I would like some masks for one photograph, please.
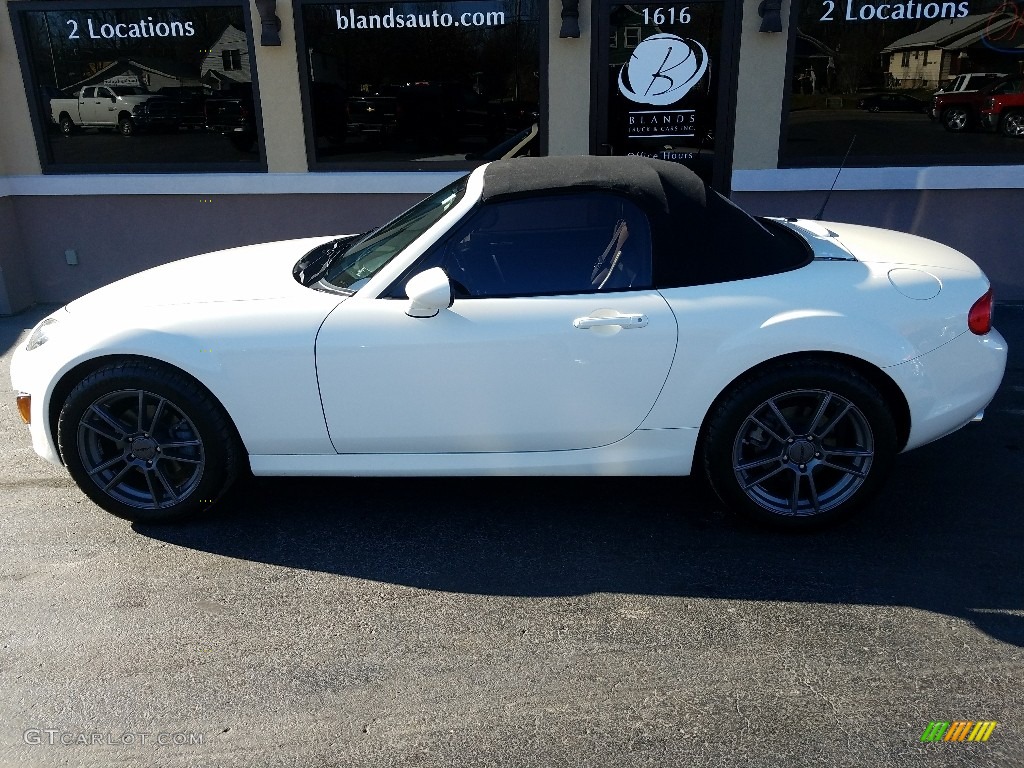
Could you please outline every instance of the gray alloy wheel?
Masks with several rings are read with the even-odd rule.
[[[92,403],[81,416],[78,426],[77,449],[89,477],[113,499],[127,506],[156,509],[171,506],[194,491],[202,477],[206,462],[203,441],[194,424],[180,408],[160,395],[140,389],[127,389],[106,394]]]
[[[969,126],[969,114],[966,108],[962,107],[950,107],[943,112],[942,117],[943,126],[949,131],[954,132],[965,132]]]
[[[783,364],[741,384],[714,410],[706,436],[704,455],[706,472],[716,493],[728,506],[759,521],[786,528],[810,528],[841,518],[853,510],[878,488],[896,450],[896,437],[892,419],[876,388],[858,374],[831,362],[811,362],[803,364]]]
[[[1019,137],[1024,136],[1024,112],[1015,112],[1008,112],[1002,119],[1001,128],[1003,135],[1010,137]]]
[[[176,518],[208,506],[225,491],[236,473],[238,459],[237,438],[220,406],[197,383],[175,370],[140,362],[125,362],[109,365],[89,375],[69,394],[59,417],[58,436],[61,455],[77,485],[101,507],[121,517],[141,521],[161,521]]]
[[[67,137],[72,135],[74,131],[74,123],[68,114],[61,114],[59,122],[59,126],[62,134]]]
[[[850,401],[832,392],[814,389],[785,392],[770,398],[756,407],[744,421],[734,440],[732,454],[732,467],[737,482],[750,499],[774,514],[799,517],[820,514],[836,507],[853,497],[866,480],[874,459],[874,436],[864,414]]]

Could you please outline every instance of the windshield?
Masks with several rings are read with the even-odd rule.
[[[406,247],[416,239],[461,200],[465,193],[468,179],[467,175],[439,191],[408,210],[381,228],[371,232],[347,249],[326,270],[323,281],[335,287],[355,292]]]

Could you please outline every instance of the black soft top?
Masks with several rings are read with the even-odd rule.
[[[652,229],[654,286],[661,288],[708,284],[780,273],[806,265],[813,257],[808,245],[786,227],[762,224],[706,185],[695,173],[676,163],[642,157],[565,156],[559,157],[518,158],[493,162],[485,167],[482,202],[526,196],[572,193],[582,190],[602,191],[623,195],[634,201],[647,215]]]

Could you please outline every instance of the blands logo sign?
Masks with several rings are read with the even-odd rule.
[[[921,742],[937,742],[941,741],[952,742],[972,741],[976,742],[987,741],[998,723],[994,721],[931,721],[925,729],[920,738]]]
[[[618,81],[619,90],[627,98],[634,102],[657,106],[670,105],[682,99],[705,74],[708,67],[708,53],[704,46],[696,40],[684,39],[672,34],[662,33],[646,38],[635,49],[630,59],[620,70]]]

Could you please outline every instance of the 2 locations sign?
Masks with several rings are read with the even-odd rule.
[[[927,20],[944,19],[958,19],[967,17],[970,13],[970,2],[931,2],[925,3],[912,0],[896,3],[877,3],[865,2],[859,3],[854,0],[846,0],[840,9],[834,0],[823,0],[820,21],[825,22],[836,20],[836,14],[839,10],[846,21],[890,20],[894,21],[923,19]]]
[[[195,35],[194,23],[190,21],[171,20],[154,22],[152,15],[133,22],[106,23],[87,16],[83,22],[75,18],[69,18],[65,22],[69,29],[68,40],[77,40],[83,37],[95,39],[191,37]]]

